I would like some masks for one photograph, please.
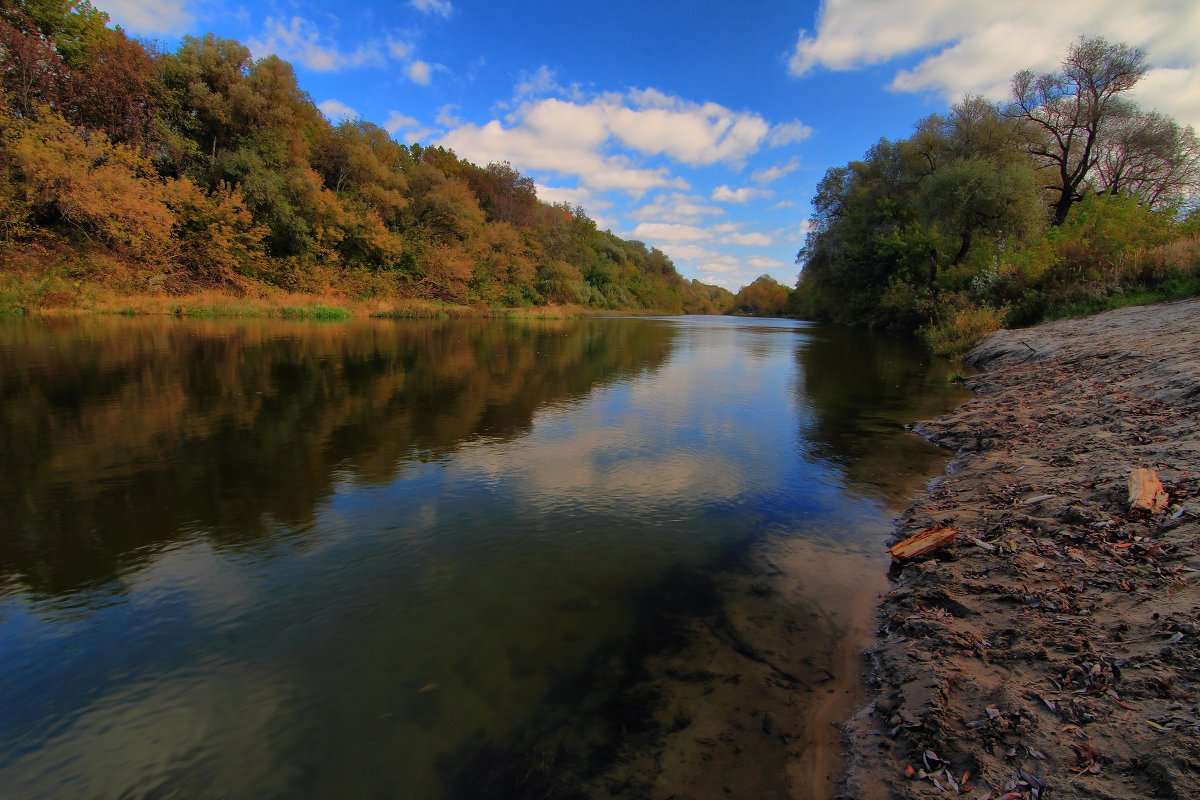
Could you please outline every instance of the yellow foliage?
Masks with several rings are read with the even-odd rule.
[[[102,132],[74,130],[59,114],[43,108],[35,121],[27,121],[11,147],[13,160],[19,172],[26,202],[38,213],[52,216],[105,243],[129,247],[137,254],[151,261],[162,261],[170,256],[173,215],[163,199],[163,184],[157,178],[149,161],[131,148],[111,143]]]
[[[432,288],[435,297],[454,302],[465,301],[467,284],[472,279],[474,260],[469,252],[461,246],[456,244],[434,246],[428,255],[425,264],[425,277],[423,282]]]
[[[989,334],[1002,328],[1005,316],[1008,312],[1007,308],[998,309],[982,305],[971,305],[967,307],[956,309],[936,324],[922,330],[935,354],[950,357],[962,355]]]
[[[166,182],[165,193],[167,204],[175,213],[177,222],[174,233],[177,242],[176,261],[192,275],[204,281],[244,288],[243,276],[259,274],[267,259],[262,245],[267,229],[254,223],[239,190],[225,185],[211,196],[187,177]]]

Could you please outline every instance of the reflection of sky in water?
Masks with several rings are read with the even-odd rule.
[[[678,326],[671,357],[656,370],[624,377],[567,401],[557,400],[536,411],[526,435],[472,439],[423,462],[408,462],[387,481],[358,480],[351,469],[337,475],[309,524],[290,528],[262,518],[252,522],[275,533],[245,546],[216,547],[203,528],[187,531],[99,589],[34,602],[13,584],[0,599],[1,782],[29,796],[64,794],[115,796],[126,790],[329,796],[386,793],[434,797],[441,791],[437,769],[461,747],[504,738],[538,711],[551,689],[569,683],[601,646],[628,633],[638,593],[672,569],[707,570],[767,530],[835,539],[854,550],[876,546],[888,516],[876,498],[842,485],[844,472],[829,461],[802,457],[794,439],[818,414],[797,391],[797,349],[806,337],[802,323],[684,319],[641,323]]]

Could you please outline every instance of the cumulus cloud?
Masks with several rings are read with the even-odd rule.
[[[770,236],[759,232],[749,232],[745,233],[730,233],[720,239],[721,243],[746,246],[768,246],[772,244],[772,240]]]
[[[768,140],[770,146],[777,147],[801,141],[809,137],[812,133],[812,128],[798,121],[774,125],[770,130]]]
[[[756,256],[741,258],[722,251],[691,245],[665,245],[662,249],[674,262],[687,264],[689,268],[701,281],[736,291],[752,282],[764,273],[770,274],[786,286],[795,282],[795,266],[766,256]]]
[[[515,102],[519,104],[523,99],[533,96],[568,95],[570,91],[558,85],[556,78],[556,72],[544,64],[532,73],[522,72],[515,88]]]
[[[535,73],[524,76],[517,86],[517,108],[502,121],[496,119],[483,125],[466,124],[453,129],[439,142],[476,161],[507,160],[524,170],[544,170],[577,177],[580,184],[593,191],[623,189],[636,197],[658,188],[688,189],[688,184],[663,167],[647,168],[634,159],[660,157],[693,167],[723,164],[739,169],[747,157],[771,143],[773,127],[757,113],[734,111],[715,103],[695,103],[651,88],[607,93],[585,98],[577,87],[565,89],[557,84],[553,71],[543,66]],[[554,96],[530,98],[538,93]]]
[[[339,100],[335,99],[328,99],[318,104],[318,108],[331,120],[350,119],[358,117],[358,111]]]
[[[638,224],[632,233],[635,238],[665,243],[676,243],[702,241],[707,241],[714,238],[714,228],[675,223],[643,222]]]
[[[420,123],[416,119],[407,116],[397,111],[392,110],[382,126],[386,130],[392,135],[403,128],[410,128],[419,127]]]
[[[760,272],[771,270],[795,270],[794,264],[762,256],[757,256],[746,259],[744,263],[751,268]]]
[[[642,222],[637,225],[632,232],[633,237],[665,245],[695,242],[712,242],[723,244],[750,246],[766,246],[772,243],[771,236],[758,232],[742,232],[740,223],[728,223],[706,226],[691,225],[682,223]]]
[[[189,29],[195,21],[194,16],[184,9],[184,0],[105,0],[100,5],[109,14],[112,21],[120,25],[128,31],[145,34],[178,32]]]
[[[422,85],[430,85],[431,81],[431,67],[426,61],[417,60],[407,65],[405,71],[409,78],[415,83]]]
[[[782,283],[789,284],[795,281],[795,265],[758,253],[742,256],[723,250],[720,245],[763,247],[772,244],[773,238],[766,234],[755,232],[741,232],[738,222],[711,226],[658,223],[641,223],[631,231],[621,235],[644,241],[663,250],[685,274],[694,275],[704,282],[725,287],[734,291],[750,283],[764,273],[770,273]]]
[[[426,141],[432,136],[439,133],[439,131],[422,125],[418,120],[394,110],[389,113],[389,115],[381,126],[386,130],[399,142],[408,143]]]
[[[409,43],[389,38],[387,42],[387,49],[389,54],[394,58],[403,60],[409,58],[413,50],[413,46]]]
[[[447,0],[410,0],[410,5],[419,11],[426,14],[440,16],[446,18],[450,16],[452,12],[452,4]]]
[[[1056,68],[1070,43],[1082,32],[1146,49],[1153,70],[1136,92],[1139,102],[1173,116],[1187,124],[1200,124],[1200,52],[1194,44],[1200,36],[1200,5],[1191,0],[1163,0],[1150,6],[1118,0],[1067,0],[1049,5],[1039,0],[1011,0],[1005,3],[963,3],[958,0],[825,0],[814,33],[802,29],[788,65],[790,74],[801,77],[820,67],[835,70],[852,70],[917,53],[921,59],[912,67],[896,71],[889,88],[900,91],[935,92],[952,101],[969,92],[999,99],[1007,95],[1011,74],[1026,67],[1043,72]]]
[[[322,36],[316,24],[297,15],[286,22],[272,17],[267,18],[262,37],[250,37],[246,43],[256,58],[274,54],[288,61],[300,64],[315,71],[327,72],[365,66],[382,66],[386,64],[384,48],[377,44],[363,44],[351,51],[341,50],[336,43]]]
[[[762,187],[777,180],[799,169],[800,165],[800,159],[794,158],[786,163],[758,170],[751,174],[752,179]]]
[[[435,118],[436,123],[448,128],[457,126],[462,124],[463,120],[453,113],[457,109],[457,105],[451,104],[447,104],[440,107]]]
[[[755,189],[750,187],[742,187],[735,190],[726,185],[721,185],[714,189],[711,196],[712,200],[719,202],[734,203],[740,204],[745,203],[754,198],[765,196],[770,193],[764,190]]]
[[[725,210],[720,207],[706,204],[706,197],[676,192],[657,195],[651,203],[641,206],[628,213],[629,217],[641,220],[651,219],[666,222],[693,222],[706,216],[717,216],[725,214]]]
[[[636,197],[660,187],[688,189],[686,181],[670,175],[666,168],[644,168],[635,166],[624,156],[605,154],[601,149],[607,135],[591,128],[585,116],[574,120],[560,119],[526,120],[514,127],[506,128],[497,119],[480,126],[468,123],[450,131],[437,142],[478,163],[510,161],[517,169],[552,172],[564,176],[575,176],[581,185],[593,191],[622,190]]]
[[[534,183],[539,200],[548,203],[560,203],[564,202],[585,207],[590,211],[594,209],[606,209],[612,207],[613,203],[596,196],[586,188],[578,187],[553,187],[538,183]]]

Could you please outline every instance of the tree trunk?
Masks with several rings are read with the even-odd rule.
[[[959,249],[952,261],[952,266],[958,266],[969,250],[972,240],[972,235],[969,229],[963,232],[961,239],[961,244]]]
[[[1060,227],[1066,220],[1070,209],[1074,201],[1074,194],[1068,189],[1064,189],[1054,207],[1054,217],[1052,223],[1052,227]]]

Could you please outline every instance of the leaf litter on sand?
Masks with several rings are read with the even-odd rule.
[[[896,541],[931,528],[955,529],[963,546],[940,551],[933,562],[909,563],[893,570],[893,587],[881,600],[879,639],[867,654],[875,700],[846,726],[852,754],[842,796],[859,798],[969,796],[973,799],[1200,797],[1200,543],[1200,300],[1116,312],[1020,331],[1023,347],[1013,332],[998,332],[972,354],[985,372],[967,381],[980,395],[950,415],[914,426],[920,435],[959,452],[947,470],[897,523]],[[1147,508],[1131,507],[1131,477],[1138,469],[1148,498]]]

